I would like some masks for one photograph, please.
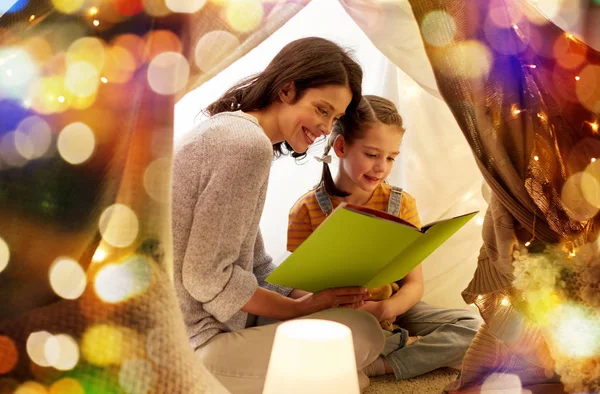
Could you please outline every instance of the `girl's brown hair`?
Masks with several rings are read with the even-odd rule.
[[[293,82],[296,94],[295,101],[301,99],[307,89],[322,87],[326,85],[338,85],[347,86],[351,91],[353,97],[347,111],[353,111],[356,107],[361,98],[362,70],[359,64],[352,59],[350,53],[331,41],[316,37],[309,37],[296,40],[288,44],[274,57],[265,70],[258,74],[243,80],[228,90],[217,100],[208,106],[205,111],[209,115],[240,110],[246,112],[264,108],[279,99],[279,94],[286,84]],[[299,157],[306,156],[304,152],[294,152],[291,146],[286,142],[273,145],[275,157],[290,152],[293,157]]]
[[[351,145],[357,140],[363,137],[366,130],[379,122],[388,125],[397,126],[400,132],[404,134],[403,121],[393,102],[384,98],[373,95],[364,95],[353,113],[348,111],[346,115],[341,118],[334,124],[333,129],[325,148],[324,153],[326,155],[330,152],[336,138],[341,135],[346,143]],[[341,197],[345,197],[350,195],[336,186],[330,171],[328,164],[324,162],[321,181],[319,185],[323,185],[328,194]]]

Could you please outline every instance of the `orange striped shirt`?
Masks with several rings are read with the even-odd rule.
[[[287,250],[292,252],[325,220],[326,216],[321,209],[318,203],[315,191],[311,190],[300,198],[291,209],[289,215],[287,243]],[[421,224],[418,213],[415,199],[409,194],[403,191],[400,210],[399,217],[420,228]],[[389,184],[382,182],[375,190],[369,201],[363,206],[382,211],[386,211],[390,197],[392,188]],[[332,196],[331,199],[334,209],[343,201],[340,197]]]

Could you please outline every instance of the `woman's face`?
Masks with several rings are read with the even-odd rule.
[[[327,85],[322,87],[307,89],[299,100],[294,102],[295,91],[293,87],[285,93],[281,93],[283,105],[279,117],[279,130],[284,140],[289,143],[296,153],[306,152],[309,146],[319,137],[330,134],[334,122],[345,113],[347,107],[351,102],[352,94],[348,86],[332,85]]]

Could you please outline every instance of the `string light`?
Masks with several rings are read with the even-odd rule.
[[[513,24],[512,26],[514,30],[518,30],[519,28],[517,24]]]
[[[60,96],[57,98],[58,102],[63,103],[65,102],[65,100],[64,96]]]
[[[521,113],[522,111],[523,110],[515,109],[513,110],[512,111],[513,115],[517,115]]]
[[[542,113],[538,113],[537,116],[537,117],[543,121],[546,121],[547,120],[546,116]]]
[[[101,82],[102,82],[106,84],[108,81],[109,80],[105,77],[102,77],[100,78]]]
[[[526,64],[525,67],[527,67],[531,69],[536,69],[537,67],[537,65],[533,64]]]
[[[591,161],[592,163],[596,161],[596,158],[591,158]]]
[[[37,17],[33,14],[32,14],[29,19],[29,22],[31,22]]]
[[[96,7],[91,7],[88,12],[90,16],[94,16],[98,14],[98,8]]]
[[[575,78],[578,82],[580,80],[580,76],[576,76]]]
[[[478,295],[477,297],[477,301],[478,299],[479,301],[483,299],[483,296],[482,295]]]
[[[534,156],[534,160],[537,161],[539,161],[539,157],[538,156]]]
[[[592,122],[586,122],[588,121],[584,122],[587,123],[591,128],[594,133],[597,133],[599,129],[599,125],[596,121]]]
[[[93,25],[97,27],[97,25],[98,27],[100,23],[99,20],[97,20],[97,19],[93,21]]]
[[[526,241],[524,245],[526,246],[524,247],[529,247],[531,243],[532,242],[528,241],[527,242]]]
[[[507,297],[505,297],[501,300],[501,304],[504,306],[506,306],[510,305],[510,302]]]
[[[569,33],[566,33],[566,37],[569,39],[573,40],[575,39],[573,35]]]

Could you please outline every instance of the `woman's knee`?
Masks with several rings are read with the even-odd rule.
[[[468,328],[476,332],[478,331],[480,327],[483,322],[483,320],[479,314],[475,311],[465,310],[465,314],[458,320],[457,324]]]

